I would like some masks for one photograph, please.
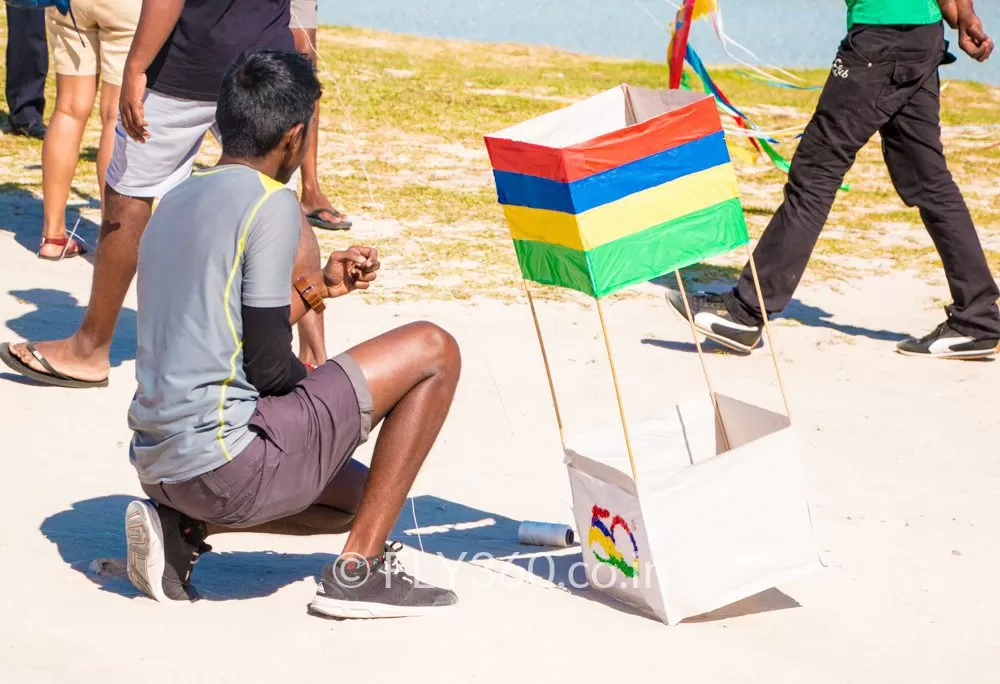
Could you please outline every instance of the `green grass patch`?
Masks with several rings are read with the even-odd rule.
[[[624,83],[653,88],[665,88],[668,74],[664,63],[609,59],[532,46],[437,40],[352,28],[326,27],[319,29],[320,73],[324,89],[321,120],[320,177],[332,200],[356,219],[352,234],[322,237],[325,247],[347,242],[375,241],[400,279],[365,295],[373,300],[509,298],[520,296],[518,268],[496,196],[483,136]],[[891,231],[886,226],[920,229],[919,213],[905,208],[893,191],[877,143],[864,148],[849,175],[852,191],[838,194],[828,225],[809,270],[809,279],[834,279],[863,272],[866,260],[924,271],[939,268],[933,251]],[[1000,132],[1000,89],[980,84],[949,81],[941,97],[949,163],[986,238],[1000,236],[1000,211],[995,208],[994,180],[1000,172],[1000,147],[991,147]],[[783,128],[808,122],[819,93],[767,87],[730,69],[714,69],[713,76],[733,101],[765,128]],[[751,233],[758,236],[781,201],[785,175],[760,158],[755,164],[736,163]],[[41,192],[41,143],[12,136],[0,136],[0,169],[9,181],[0,192]],[[94,157],[100,131],[96,109],[87,127],[72,196],[97,198]],[[743,261],[738,253],[719,265],[704,265],[684,272],[693,287],[736,278]],[[823,84],[827,70],[794,70],[805,84]],[[218,148],[208,145],[197,163],[213,165]],[[538,288],[539,298],[568,299],[560,290]],[[51,113],[55,102],[54,74],[49,76],[47,112]],[[797,145],[793,139],[778,147],[790,159]],[[379,232],[366,233],[366,221],[382,221]],[[999,253],[990,251],[991,266],[1000,272]],[[7,37],[0,18],[0,43]]]

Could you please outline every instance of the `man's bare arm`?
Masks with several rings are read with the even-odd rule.
[[[955,0],[938,0],[938,3],[945,21],[952,29],[958,29],[958,9]]]
[[[129,136],[138,142],[143,142],[149,137],[144,116],[143,98],[146,86],[146,71],[172,32],[184,6],[184,0],[143,0],[139,22],[125,65],[119,105],[123,127]]]
[[[332,252],[325,267],[303,276],[321,298],[325,299],[338,297],[359,289],[367,289],[376,278],[381,265],[378,256],[377,249],[367,246],[352,246],[343,252]],[[308,308],[303,298],[293,286],[290,311],[290,322],[293,326],[304,316]]]
[[[975,12],[973,0],[937,0],[946,21],[958,30],[960,48],[974,59],[980,62],[985,62],[993,52],[994,42],[984,31],[982,22]]]

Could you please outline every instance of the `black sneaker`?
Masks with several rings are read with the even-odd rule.
[[[698,293],[688,297],[688,301],[694,321],[696,329],[707,337],[733,350],[748,353],[760,343],[762,326],[748,326],[735,321],[730,314],[721,295],[712,293]],[[666,298],[672,309],[687,323],[688,317],[682,294],[675,290],[667,290]]]
[[[929,334],[921,338],[908,338],[898,343],[897,350],[900,354],[930,358],[955,359],[972,359],[989,357],[996,354],[1000,339],[976,339],[962,334],[953,330],[946,321]]]
[[[387,542],[382,556],[364,560],[341,558],[325,567],[314,598],[308,606],[312,611],[335,618],[382,618],[416,616],[436,613],[457,603],[455,592],[423,584],[405,572],[396,554],[403,546],[398,542]]]
[[[190,583],[192,571],[201,554],[211,550],[211,546],[204,542],[206,530],[204,523],[196,521],[169,507],[149,500],[135,500],[128,505],[125,518],[127,545],[127,569],[129,580],[142,592],[160,602],[197,601],[198,594]]]
[[[16,128],[12,128],[11,133],[18,136],[27,137],[39,140],[44,140],[47,130],[45,125],[40,121]]]

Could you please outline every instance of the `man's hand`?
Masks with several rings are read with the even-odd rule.
[[[341,296],[357,289],[367,289],[372,281],[376,280],[376,272],[381,268],[376,248],[368,246],[353,246],[344,251],[332,252],[323,271],[324,282],[330,298]]]
[[[972,8],[972,3],[967,1],[958,3],[958,21],[959,45],[962,50],[972,58],[979,62],[985,62],[991,55],[995,46],[993,41],[984,31],[982,22]]]
[[[144,117],[143,99],[145,92],[147,80],[145,73],[126,68],[121,87],[119,107],[122,126],[128,136],[137,142],[143,143],[151,136],[146,128],[148,124]]]
[[[139,19],[126,62],[120,96],[119,107],[122,125],[127,135],[137,142],[144,143],[150,135],[147,129],[148,123],[145,119],[143,101],[147,84],[146,72],[176,26],[183,8],[185,0],[143,0]]]

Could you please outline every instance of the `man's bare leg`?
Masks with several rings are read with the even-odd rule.
[[[301,205],[306,214],[319,210],[335,211],[331,201],[327,198],[320,185],[318,175],[318,155],[320,106],[317,100],[313,116],[313,124],[310,128],[309,146],[301,168],[301,180],[302,184],[301,199]],[[292,31],[296,49],[315,63],[317,59],[316,46],[316,29],[293,28]],[[324,214],[323,219],[332,220],[330,214]]]
[[[299,360],[316,368],[327,359],[323,317],[310,309],[297,325],[299,340]],[[302,275],[313,272],[322,266],[318,240],[303,213],[300,226],[300,238],[293,271],[293,281]]]
[[[339,533],[351,529],[342,553],[370,557],[380,554],[419,470],[438,435],[452,402],[461,370],[459,347],[449,334],[433,324],[414,323],[389,332],[350,349],[348,353],[359,365],[369,384],[373,401],[373,425],[383,422],[374,450],[370,471],[354,460],[337,475],[314,506],[295,516],[251,528],[238,529],[208,524],[207,535],[229,532],[244,532],[299,535]]]
[[[461,359],[458,346],[453,337],[433,324],[421,322],[402,327],[360,344],[346,352],[357,362],[369,384],[373,401],[373,424],[382,424],[372,457],[372,464],[351,531],[344,548],[344,553],[370,557],[380,554],[419,470],[438,435],[451,406],[461,371]]]
[[[139,241],[151,214],[152,198],[131,198],[106,187],[103,215],[88,307],[80,327],[71,337],[61,340],[38,342],[36,348],[56,370],[72,378],[88,381],[99,381],[107,378],[110,368],[109,353],[118,318],[127,292],[136,272]],[[39,372],[47,372],[22,344],[12,345],[12,350],[23,362]]]

